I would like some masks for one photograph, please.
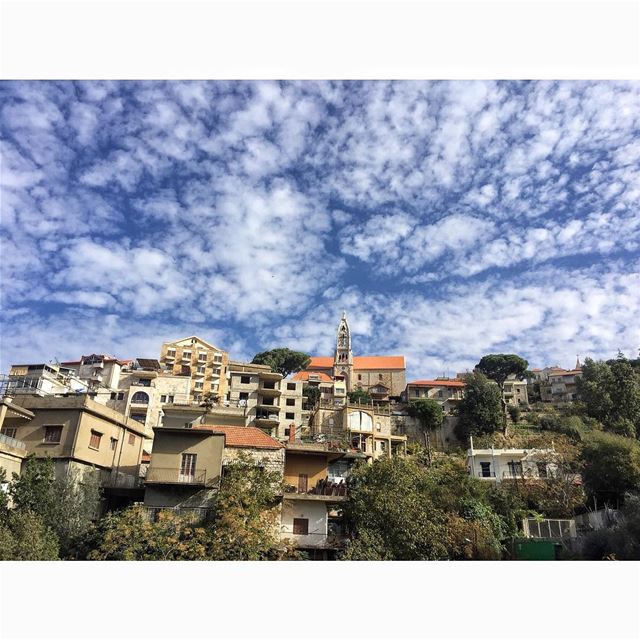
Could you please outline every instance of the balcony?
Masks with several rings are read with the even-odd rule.
[[[273,386],[267,384],[259,386],[259,392],[262,396],[269,397],[277,397],[281,395],[281,391],[275,387],[275,383]]]
[[[255,422],[257,426],[277,426],[279,423],[279,411],[258,411],[255,418]]]
[[[346,499],[347,493],[347,486],[345,482],[337,482],[333,480],[325,479],[318,481],[316,485],[306,491],[300,491],[300,489],[292,485],[286,486],[284,497],[288,499],[299,500],[317,500],[329,502],[342,501]]]
[[[479,471],[477,473],[477,477],[483,479],[495,479],[496,475],[494,471],[487,472]]]
[[[205,486],[213,482],[211,478],[207,479],[207,474],[206,469],[198,470],[190,474],[181,473],[180,469],[172,468],[165,468],[150,466],[147,472],[145,480],[147,484],[155,483],[160,484],[192,485]]]

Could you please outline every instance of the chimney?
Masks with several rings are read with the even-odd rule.
[[[295,441],[296,432],[296,428],[294,423],[291,423],[289,427],[289,438],[288,442],[290,443],[294,443]]]

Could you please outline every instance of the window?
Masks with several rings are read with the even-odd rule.
[[[93,449],[98,450],[100,445],[102,434],[99,432],[92,430],[91,433],[89,445],[89,448]]]
[[[437,394],[439,398],[443,398],[444,394],[443,390],[438,390],[438,394]]]
[[[523,471],[521,462],[511,461],[508,464],[509,469],[509,473],[511,477],[517,477],[522,476]]]
[[[198,360],[201,362],[206,362],[207,358],[207,354],[205,353],[199,353],[198,356]]]
[[[287,390],[294,391],[295,391],[296,387],[296,384],[294,383],[287,383]]]
[[[62,427],[61,425],[54,425],[52,426],[45,426],[44,443],[59,443],[61,439]]]
[[[250,382],[250,376],[241,376],[240,381],[241,384],[249,384]]]
[[[288,437],[290,434],[290,430],[289,428],[285,428],[284,433],[285,437]]]
[[[222,361],[222,356],[220,355],[214,355],[214,362],[217,363],[221,363]]]
[[[149,387],[151,387],[151,381],[147,379],[138,379],[136,383],[134,383],[138,386]]]
[[[328,422],[329,426],[334,426],[334,418],[329,418]]]
[[[192,353],[193,352],[187,351],[183,351],[182,358],[185,359],[191,359]]]
[[[131,400],[132,404],[148,404],[149,402],[149,397],[147,393],[140,391],[135,393],[134,394]]]
[[[537,462],[538,477],[542,478],[546,478],[548,477],[547,468],[547,464],[544,462]]]
[[[179,481],[184,482],[193,482],[195,477],[196,464],[197,454],[187,453],[189,454],[182,454],[181,465],[180,470]]]
[[[167,398],[168,396],[163,394],[163,395],[160,396],[160,402],[163,403],[167,403]]]
[[[204,383],[202,382],[195,382],[195,389],[198,389],[202,390],[204,385]]]
[[[115,392],[111,392],[110,397],[111,400],[115,400],[117,396],[117,393]]]
[[[415,397],[419,397],[420,393],[419,389],[415,388],[414,390],[413,388],[414,395]]]
[[[482,462],[480,463],[481,471],[481,477],[491,477],[491,463],[489,462]]]
[[[201,365],[197,367],[197,372],[200,373],[205,373],[206,367],[203,365]]]
[[[383,380],[383,374],[379,374],[379,380]]]
[[[289,420],[293,420],[295,418],[295,414],[293,413],[285,413],[285,419]]]
[[[362,375],[360,374],[358,374],[358,379],[359,381],[362,380]]]
[[[167,351],[167,357],[175,357],[176,353],[176,350],[174,349],[170,349],[168,350]]]
[[[308,535],[308,528],[309,520],[306,518],[293,518],[293,535]]]
[[[16,437],[17,429],[17,427],[8,427],[8,426],[2,428],[1,433],[9,437],[14,438]]]
[[[287,398],[289,399],[286,399],[286,405],[289,406],[295,406],[295,399],[291,398]]]
[[[116,438],[111,437],[110,440],[110,450],[112,450],[112,451],[116,449],[118,441]]]
[[[378,441],[378,447],[379,451],[384,452],[386,451],[386,442],[382,441]]]
[[[129,445],[134,445],[136,441],[136,438],[134,434],[130,433],[129,436],[128,441]]]
[[[173,403],[174,401],[174,395],[168,395],[167,398],[168,403]]]
[[[124,392],[118,392],[117,396],[117,400],[123,400],[124,398]]]
[[[381,424],[378,420],[378,422],[376,422],[376,431],[381,431]]]
[[[248,400],[249,396],[249,393],[247,392],[240,392],[239,395],[239,399],[242,400]]]
[[[142,413],[131,413],[130,418],[143,424],[145,424],[146,420],[146,414]]]

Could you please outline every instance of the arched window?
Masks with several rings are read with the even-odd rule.
[[[148,404],[149,402],[149,397],[147,393],[141,391],[137,391],[132,397],[132,398],[131,402],[137,404]]]
[[[349,427],[351,430],[362,431],[366,431],[371,432],[373,429],[373,423],[372,418],[369,414],[360,411],[356,411],[349,414]]]

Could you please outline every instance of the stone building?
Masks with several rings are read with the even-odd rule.
[[[191,336],[177,341],[162,343],[160,361],[167,370],[175,375],[185,375],[190,377],[192,381],[190,392],[190,398],[191,402],[197,403],[210,396],[224,398],[228,392],[227,377],[229,358],[228,353],[201,339],[196,336]]]
[[[445,414],[450,415],[459,401],[463,398],[465,383],[459,379],[437,378],[433,380],[416,380],[408,383],[403,393],[403,400],[407,403],[421,399],[431,399],[436,401],[442,408]]]
[[[388,400],[390,396],[399,397],[406,387],[405,370],[406,370],[404,356],[353,356],[351,335],[345,311],[338,326],[334,356],[314,356],[306,370],[309,374],[314,373],[323,373],[332,379],[339,379],[344,381],[347,391],[352,391],[359,388],[368,392],[376,400]]]

